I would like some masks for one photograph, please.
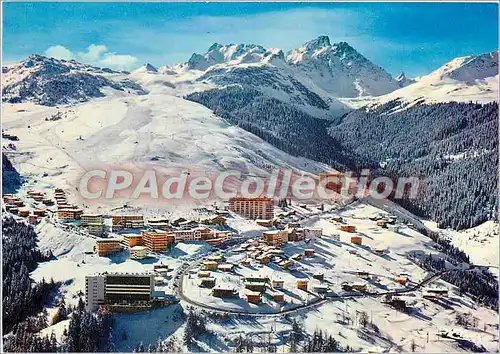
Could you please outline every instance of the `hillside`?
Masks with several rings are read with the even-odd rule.
[[[423,182],[421,199],[405,201],[404,205],[419,215],[437,221],[440,227],[468,228],[495,217],[498,201],[496,194],[496,176],[498,165],[498,106],[496,102],[483,105],[470,103],[417,104],[408,108],[403,101],[396,100],[370,109],[360,109],[345,115],[337,125],[333,124],[329,129],[330,134],[345,147],[382,166],[376,173],[385,174],[392,176],[421,176]]]

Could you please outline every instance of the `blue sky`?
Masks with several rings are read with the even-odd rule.
[[[395,76],[403,71],[410,77],[426,74],[455,57],[498,50],[498,6],[493,3],[263,3],[16,3],[3,2],[3,58],[5,63],[20,60],[32,53],[48,54],[61,57],[71,57],[94,64],[130,70],[147,62],[157,66],[187,61],[193,52],[204,53],[212,43],[253,43],[288,51],[319,35],[329,35],[331,42],[346,41],[368,58]]]

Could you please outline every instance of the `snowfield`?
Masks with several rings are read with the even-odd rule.
[[[267,174],[271,167],[294,170],[300,173],[317,173],[330,170],[327,165],[285,153],[238,127],[230,125],[203,106],[183,99],[172,93],[170,88],[160,84],[152,84],[149,95],[141,96],[109,97],[67,107],[45,107],[28,104],[4,104],[4,129],[19,137],[15,150],[7,153],[22,176],[32,177],[30,187],[45,189],[55,186],[65,189],[71,202],[83,203],[77,191],[81,176],[90,169],[107,167],[116,164],[137,168],[148,166],[153,168],[186,169],[209,175],[229,169]],[[141,201],[115,200],[102,200],[103,205],[94,203],[92,207],[106,210],[124,204],[146,206]],[[165,203],[159,203],[151,208],[170,210],[175,209]],[[63,118],[56,121],[45,120],[60,111]],[[45,174],[43,179],[36,178]]]

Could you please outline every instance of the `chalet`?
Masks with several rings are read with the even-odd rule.
[[[264,276],[259,275],[255,275],[253,276],[249,276],[244,278],[244,281],[247,282],[258,282],[267,283],[269,282],[269,278]]]
[[[400,284],[404,286],[408,283],[409,280],[408,277],[404,276],[398,276],[394,278],[394,280],[395,282]]]
[[[283,289],[284,287],[284,280],[278,279],[273,279],[271,283],[273,289]]]
[[[308,237],[321,237],[323,234],[323,229],[321,228],[305,228],[304,231],[305,236]]]
[[[39,217],[44,217],[46,215],[46,211],[43,209],[34,209],[33,212],[33,214]]]
[[[298,289],[306,291],[308,290],[308,280],[306,279],[299,279],[296,281],[296,285],[297,289]]]
[[[225,259],[225,257],[221,255],[211,255],[206,258],[209,261],[211,261],[219,263],[223,262]]]
[[[380,220],[381,221],[377,221],[376,224],[377,226],[385,228],[387,227],[386,221]]]
[[[246,294],[246,298],[249,303],[260,304],[262,301],[262,294],[259,292],[252,291],[248,291]]]
[[[385,250],[386,249],[382,248],[378,247],[380,248],[375,248],[375,253],[380,254],[378,255],[382,255],[385,254]]]
[[[360,292],[366,292],[368,290],[367,285],[366,283],[360,282],[356,282],[351,285],[353,287],[351,288]]]
[[[329,289],[328,286],[324,285],[314,285],[312,290],[317,293],[319,294],[323,294],[328,292]]]
[[[317,272],[313,274],[313,278],[319,280],[319,281],[323,281],[324,279],[324,273],[320,272]]]
[[[214,261],[204,261],[202,264],[202,268],[205,270],[210,270],[214,271],[217,270],[218,266],[218,263]]]
[[[231,288],[217,287],[219,288],[215,288],[212,290],[212,294],[214,297],[225,298],[231,298],[238,297],[238,292],[235,288]]]
[[[229,272],[234,270],[234,265],[229,263],[225,263],[227,264],[219,264],[217,268],[218,270],[226,272]]]
[[[341,225],[339,228],[340,231],[349,232],[355,232],[356,230],[356,226],[352,225]]]
[[[357,273],[357,277],[363,279],[368,279],[370,278],[370,274],[368,272],[362,271],[358,271]]]
[[[305,249],[304,252],[304,256],[307,257],[313,257],[315,256],[315,252],[314,249]]]
[[[351,239],[351,243],[354,244],[358,245],[362,245],[362,238],[359,236],[352,236]]]
[[[216,284],[216,279],[213,277],[202,277],[204,278],[200,278],[200,280],[199,287],[206,288],[213,288]]]
[[[244,284],[245,288],[250,290],[253,291],[264,292],[266,289],[266,283],[260,282],[245,282]]]
[[[43,204],[46,205],[51,205],[53,204],[53,200],[49,198],[44,198],[42,201]]]
[[[275,301],[276,303],[280,303],[280,304],[285,302],[284,298],[284,294],[279,292],[270,292],[270,294],[274,302]]]
[[[226,225],[227,219],[220,215],[215,215],[217,216],[214,216],[201,220],[200,223],[206,225],[214,225],[221,226]]]
[[[172,226],[177,227],[179,227],[180,223],[187,221],[187,219],[180,217],[182,218],[179,218],[175,219],[171,222]]]
[[[399,232],[400,227],[397,225],[388,225],[388,230],[393,232],[397,232],[395,233]]]
[[[340,242],[340,235],[338,234],[333,234],[332,237],[334,240]]]
[[[198,277],[201,278],[207,278],[211,276],[211,272],[209,271],[199,271],[197,274]]]
[[[28,223],[32,225],[36,224],[38,221],[38,219],[36,215],[29,215],[28,218]]]
[[[447,288],[443,287],[441,287],[429,286],[423,290],[422,296],[425,298],[434,298],[447,297],[449,292]]]
[[[268,231],[264,232],[263,231],[262,238],[268,245],[271,245],[277,247],[281,247],[284,243],[288,242],[288,234],[286,231],[282,230],[276,230],[272,231]]]
[[[288,234],[288,241],[292,242],[296,242],[301,241],[305,239],[305,232],[303,228],[295,227],[297,228],[286,228],[285,230]]]
[[[280,266],[283,270],[287,270],[290,269],[293,265],[295,263],[291,260],[284,260],[280,262],[279,261],[278,266]]]
[[[213,212],[216,214],[224,217],[229,217],[230,215],[228,211],[226,210],[217,209]]]
[[[293,255],[289,258],[295,261],[301,260],[302,258],[302,254],[301,254],[298,253]]]
[[[265,227],[272,227],[274,223],[272,219],[256,219],[255,221],[257,225]]]
[[[18,207],[22,207],[24,206],[24,202],[20,200],[16,200],[12,202],[12,203]]]
[[[332,221],[337,222],[342,222],[343,220],[343,218],[339,216],[334,216],[333,218],[332,216]]]
[[[263,254],[257,257],[256,258],[257,261],[262,264],[266,264],[270,262],[270,256],[266,254]]]
[[[241,260],[239,264],[242,266],[250,266],[251,264],[251,263],[250,259],[245,259]]]
[[[18,209],[18,215],[22,217],[28,217],[30,213],[30,210],[26,208],[20,208],[22,209]]]
[[[289,229],[296,228],[300,228],[301,226],[299,222],[289,222],[286,224],[286,228]]]

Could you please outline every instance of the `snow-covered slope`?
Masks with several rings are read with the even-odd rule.
[[[265,172],[272,166],[316,173],[327,170],[328,166],[300,157],[294,157],[272,146],[256,136],[226,122],[201,105],[176,96],[176,88],[157,81],[150,81],[147,87],[149,94],[140,96],[107,97],[68,107],[44,107],[29,103],[17,104],[4,104],[4,128],[21,139],[16,143],[17,151],[9,155],[21,175],[34,177],[46,174],[42,180],[46,183],[67,188],[70,194],[77,195],[76,188],[80,176],[90,167],[130,164],[137,165],[146,164],[174,168],[183,168],[210,173],[233,168],[242,171]],[[45,120],[61,111],[61,119],[55,121]]]
[[[498,51],[475,56],[474,55],[456,58],[427,75],[417,78],[415,83],[379,97],[365,97],[353,99],[341,99],[341,101],[351,107],[356,108],[361,107],[367,104],[375,104],[388,102],[401,97],[406,102],[424,102],[428,103],[447,102],[455,101],[460,102],[471,102],[485,103],[498,101],[498,87],[499,83],[498,68]]]
[[[498,100],[498,52],[492,52],[476,56],[469,56],[457,58],[444,65],[430,74],[422,77],[414,84],[391,93],[381,98],[381,101],[386,101],[400,97],[410,101],[421,98],[428,102],[471,101],[484,103]]]
[[[2,82],[3,86],[2,95],[2,101],[11,103],[26,102],[32,102],[43,105],[52,106],[60,104],[68,104],[87,101],[91,98],[101,97],[105,96],[105,87],[116,93],[146,94],[146,92],[138,85],[127,77],[128,73],[115,71],[110,69],[92,66],[73,61],[59,60],[39,55],[31,55],[22,62],[7,66],[2,68]]]

